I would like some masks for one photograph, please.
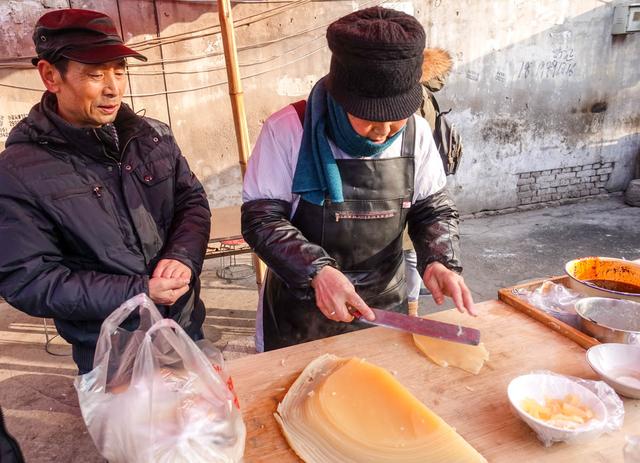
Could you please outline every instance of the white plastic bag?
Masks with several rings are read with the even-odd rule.
[[[214,365],[177,323],[169,319],[163,319],[152,301],[143,293],[120,305],[102,324],[92,371],[76,378],[75,384],[83,417],[93,441],[102,455],[112,463],[156,463],[237,462],[242,460],[246,432],[231,380],[224,372],[221,353],[209,344],[205,350],[213,356]],[[119,326],[138,308],[140,324],[136,331],[126,331]]]
[[[640,435],[627,435],[625,441],[626,439],[626,444],[624,448],[624,463],[640,463]]]

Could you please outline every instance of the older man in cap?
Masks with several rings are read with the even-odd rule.
[[[147,293],[166,317],[174,318],[193,339],[201,337],[205,308],[199,297],[201,269],[210,227],[210,213],[205,192],[184,159],[168,126],[156,120],[136,115],[122,100],[126,85],[126,57],[147,61],[145,57],[124,45],[111,18],[99,12],[76,9],[61,9],[44,14],[37,22],[33,37],[37,54],[34,61],[46,90],[41,100],[11,132],[0,158],[0,294],[16,308],[34,316],[53,318],[60,335],[72,344],[73,357],[81,374],[90,370],[102,321],[121,303],[139,293]],[[128,318],[125,328],[134,329],[138,323],[136,316]]]
[[[402,249],[402,232],[407,222],[418,257],[418,269],[437,304],[450,295],[459,309],[474,314],[473,299],[461,276],[458,255],[457,211],[445,192],[445,174],[427,122],[414,115],[422,103],[421,76],[426,32],[415,18],[399,11],[377,7],[351,13],[328,26],[327,38],[332,54],[330,72],[314,86],[303,110],[300,102],[279,111],[266,120],[251,157],[244,185],[242,213],[242,234],[269,267],[260,301],[257,325],[257,349],[269,350],[362,328],[353,318],[355,311],[368,319],[374,318],[371,307],[407,313],[407,302]]]

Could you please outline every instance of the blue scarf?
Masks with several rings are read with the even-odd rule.
[[[323,78],[314,86],[307,100],[303,129],[303,134],[296,168],[293,179],[292,192],[300,195],[304,200],[317,205],[323,205],[326,195],[335,203],[344,203],[341,176],[327,138],[331,138],[338,148],[350,156],[357,157],[370,157],[379,154],[388,148],[405,129],[399,131],[383,143],[375,143],[365,137],[360,136],[352,128],[345,110],[327,93]]]

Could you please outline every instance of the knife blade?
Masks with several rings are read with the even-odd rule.
[[[374,321],[367,320],[357,312],[352,312],[355,317],[360,321],[367,324],[386,327],[408,332],[454,342],[471,345],[478,345],[480,341],[480,331],[476,329],[448,323],[432,320],[379,309],[371,308],[376,317]]]

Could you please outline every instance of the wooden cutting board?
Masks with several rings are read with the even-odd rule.
[[[592,379],[598,378],[586,362],[584,349],[575,343],[498,300],[478,304],[481,315],[474,319],[465,315],[464,324],[481,329],[482,339],[492,357],[477,376],[456,369],[437,367],[418,352],[408,334],[383,328],[374,328],[235,360],[228,363],[239,397],[247,430],[245,462],[299,462],[282,435],[273,414],[289,387],[306,365],[317,356],[328,353],[346,357],[357,356],[388,369],[418,398],[440,416],[491,462],[592,462],[623,463],[624,434],[640,434],[640,400],[625,399],[625,423],[622,430],[581,445],[556,444],[549,448],[544,448],[531,429],[511,412],[506,392],[509,381],[519,375],[535,370],[551,370],[558,373]],[[450,310],[447,315],[456,320],[457,313]]]

